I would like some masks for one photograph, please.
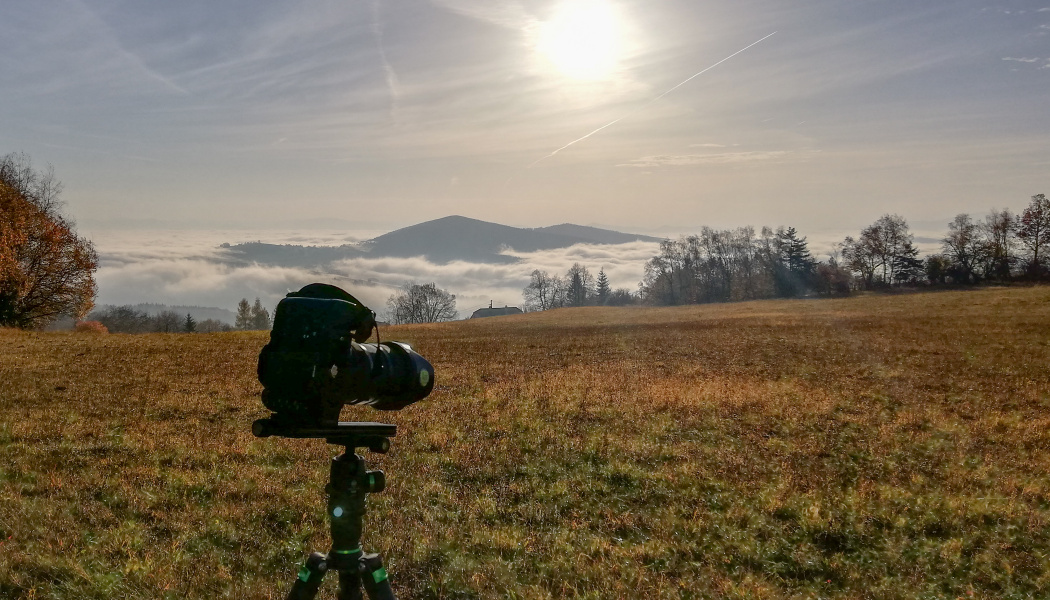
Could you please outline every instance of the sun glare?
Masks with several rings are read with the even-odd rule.
[[[538,50],[562,74],[576,79],[593,80],[608,78],[615,72],[622,50],[621,38],[622,34],[620,23],[615,11],[608,1],[600,0],[565,0],[557,8],[551,20],[543,24],[539,32]]]

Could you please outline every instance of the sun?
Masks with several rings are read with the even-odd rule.
[[[537,49],[559,72],[571,78],[583,80],[596,80],[610,78],[617,69],[623,45],[620,20],[613,6],[605,0],[565,0],[557,7],[552,18],[540,26]]]

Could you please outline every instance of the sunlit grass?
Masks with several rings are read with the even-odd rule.
[[[388,472],[388,490],[370,498],[365,547],[383,554],[400,598],[714,597],[790,598],[1042,597],[1050,588],[1050,289],[1039,287],[811,301],[776,301],[669,309],[577,309],[451,324],[389,328],[383,338],[409,341],[437,367],[437,388],[431,397],[396,414],[347,408],[345,419],[394,421],[401,429],[390,455],[367,457]],[[317,441],[252,438],[250,422],[264,415],[253,370],[264,333],[140,336],[26,333],[2,329],[0,340],[0,598],[282,598],[307,552],[329,548],[322,491],[334,448]]]

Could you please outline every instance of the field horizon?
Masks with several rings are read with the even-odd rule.
[[[436,366],[436,388],[430,397],[395,414],[348,406],[342,418],[396,423],[400,429],[389,455],[366,454],[369,465],[387,472],[387,490],[370,497],[363,547],[382,554],[400,598],[1036,598],[1050,591],[1050,287],[1034,286],[806,300],[771,300],[665,308],[578,308],[439,324],[386,327],[382,339],[407,341]],[[317,440],[256,439],[249,433],[252,420],[265,416],[254,366],[267,332],[126,335],[0,330],[0,598],[282,598],[309,551],[328,551],[323,489],[336,448]]]

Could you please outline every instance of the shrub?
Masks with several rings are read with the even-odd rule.
[[[76,332],[105,334],[109,333],[107,327],[98,321],[78,321],[74,328]]]

